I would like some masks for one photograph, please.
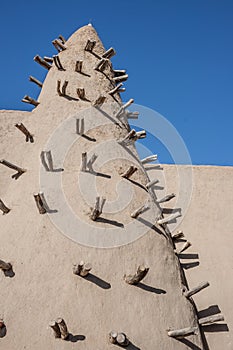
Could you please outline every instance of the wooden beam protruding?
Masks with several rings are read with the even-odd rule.
[[[128,110],[126,110],[125,113],[127,118],[130,119],[138,119],[139,113],[140,112],[134,111],[136,112],[132,112]]]
[[[58,55],[53,55],[53,59],[54,63],[58,70],[62,70],[65,71],[65,70],[61,63],[60,59]]]
[[[7,271],[12,270],[12,264],[10,263],[6,263],[5,261],[1,260],[0,261],[0,269],[4,271]]]
[[[96,41],[94,41],[88,40],[84,49],[86,51],[92,52],[96,44]]]
[[[30,139],[31,144],[32,143],[34,142],[34,138],[33,136],[24,125],[25,124],[21,123],[19,124],[15,124],[15,127],[21,131],[26,137],[26,141],[27,143]]]
[[[131,98],[130,100],[125,103],[125,104],[121,106],[117,113],[115,115],[116,118],[118,118],[125,112],[126,108],[127,108],[132,104],[134,103],[134,99]]]
[[[81,73],[82,73],[83,61],[82,60],[78,60],[77,62],[76,60],[75,71]]]
[[[205,281],[201,283],[197,286],[189,290],[183,292],[183,293],[186,298],[189,298],[195,294],[206,288],[210,285],[208,281]]]
[[[29,81],[33,82],[34,83],[40,87],[41,89],[43,87],[43,83],[41,82],[37,79],[32,76],[29,76]]]
[[[47,171],[51,171],[51,173],[54,169],[53,164],[52,154],[51,151],[41,151],[40,156],[41,162],[44,167],[44,169]]]
[[[65,46],[60,39],[56,39],[52,41],[52,43],[59,53],[60,52],[66,50],[66,47]]]
[[[149,189],[155,185],[155,184],[159,182],[159,180],[157,179],[155,179],[151,181],[146,184],[146,188]]]
[[[62,43],[65,44],[66,40],[67,39],[63,38],[65,37],[60,34],[58,38],[59,38]]]
[[[76,121],[76,134],[81,135],[81,136],[84,135],[84,118],[77,118]]]
[[[195,334],[194,335],[198,334],[198,327],[187,327],[189,328],[185,328],[176,330],[172,330],[168,331],[168,336],[171,337],[177,338],[181,338],[191,335]]]
[[[179,254],[180,254],[187,249],[192,245],[191,242],[187,241],[186,241],[180,249],[176,249],[176,253]]]
[[[52,57],[44,56],[43,59],[47,62],[52,64],[53,62],[53,58]]]
[[[104,198],[102,198],[98,196],[97,198],[96,196],[96,200],[95,207],[93,208],[91,208],[91,212],[90,216],[91,220],[95,221],[102,213],[103,207],[106,201],[106,199]]]
[[[105,102],[106,98],[105,96],[100,96],[94,101],[93,106],[95,107],[99,107]]]
[[[38,55],[37,54],[34,58],[34,61],[41,65],[43,67],[49,70],[52,66],[52,65],[47,62],[42,58]]]
[[[217,315],[206,316],[208,317],[200,318],[198,321],[201,326],[202,325],[210,324],[220,321],[224,321],[224,316],[221,314],[215,314]]]
[[[3,213],[3,215],[4,215],[10,212],[11,209],[8,208],[0,198],[0,209]]]
[[[118,82],[122,82],[127,80],[128,79],[128,75],[126,74],[127,75],[123,75],[116,77],[113,78],[113,81],[117,83]]]
[[[67,326],[63,318],[57,318],[56,321],[60,329],[61,334],[61,338],[64,340],[68,338],[69,334]]]
[[[116,87],[109,91],[108,94],[112,95],[112,97],[115,93],[119,93],[125,91],[125,89],[120,87],[124,86],[123,85],[123,83],[119,83]]]
[[[124,279],[126,283],[133,285],[137,285],[147,274],[150,268],[143,265],[139,265],[141,266],[138,266],[137,271],[134,275],[124,275]]]
[[[115,78],[117,76],[125,75],[126,74],[126,70],[117,70],[113,69],[113,73],[115,74]]]
[[[143,205],[134,211],[131,215],[132,218],[136,218],[145,211],[149,208],[149,207],[148,203],[147,203]]]
[[[179,230],[178,232],[177,230],[177,234],[176,232],[173,236],[172,234],[172,239],[175,241],[180,239],[184,237],[184,235],[183,231]]]
[[[123,347],[124,347],[128,346],[130,342],[129,341],[127,338],[127,337],[124,333],[120,332],[119,333],[115,331],[111,331],[109,334],[109,339],[110,343],[122,346]]]
[[[26,169],[24,169],[9,162],[3,159],[1,161],[0,159],[0,164],[2,164],[10,168],[11,169],[16,170],[17,172],[17,173],[12,175],[12,178],[16,180],[24,173],[26,172]]]
[[[56,321],[52,320],[51,322],[50,320],[49,327],[51,327],[53,330],[55,338],[61,338],[61,333],[58,323]]]
[[[81,261],[78,265],[74,265],[73,268],[73,273],[80,276],[85,277],[88,275],[92,268],[92,265],[89,263],[84,263],[84,261]]]
[[[161,203],[168,202],[169,201],[175,197],[177,196],[173,193],[172,193],[168,195],[167,195],[156,202]]]
[[[157,160],[158,156],[155,154],[150,156],[149,156],[141,160],[142,165],[143,164],[146,164]]]
[[[47,212],[42,199],[41,193],[38,193],[33,195],[38,209],[40,214],[45,214]]]
[[[114,48],[110,47],[112,48],[110,48],[106,51],[105,52],[102,56],[104,58],[105,58],[109,59],[115,55],[116,55],[116,50],[115,52]]]
[[[86,97],[85,93],[85,89],[83,88],[77,88],[77,94],[80,99],[84,101],[89,101]]]
[[[102,72],[106,69],[109,64],[109,60],[105,58],[101,58],[103,59],[100,59],[94,68],[94,70],[96,70]]]
[[[57,80],[57,92],[59,96],[66,96],[66,89],[68,85],[68,81],[66,79],[64,82],[62,86],[61,85],[61,80],[59,80],[61,79]]]
[[[162,219],[157,220],[157,224],[161,225],[162,224],[166,224],[173,220],[174,220],[182,215],[180,214],[182,213],[178,212],[176,213],[175,213],[165,218],[160,218]]]
[[[128,179],[138,170],[137,167],[131,165],[131,166],[120,176],[126,179]]]
[[[22,102],[34,105],[35,107],[39,105],[39,102],[31,97],[27,95],[26,94],[22,100],[21,100]]]

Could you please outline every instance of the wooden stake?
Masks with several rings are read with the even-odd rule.
[[[184,235],[183,231],[179,230],[181,231],[177,231],[177,233],[172,236],[172,239],[175,241],[179,239],[184,237]]]
[[[224,321],[224,316],[221,314],[216,314],[218,315],[214,315],[206,317],[199,319],[199,321],[198,321],[200,325],[210,324],[220,321]]]
[[[163,203],[169,201],[175,197],[176,196],[173,192],[172,194],[168,195],[157,201],[159,203]]]
[[[46,208],[45,210],[44,204],[41,197],[40,193],[36,194],[34,194],[34,198],[38,209],[40,214],[45,214],[46,212]]]
[[[158,156],[155,154],[156,155],[152,155],[145,158],[141,160],[142,165],[143,164],[146,164],[157,160]]]
[[[108,94],[113,95],[116,93],[119,93],[119,91],[121,87],[122,85],[123,87],[123,83],[118,84],[114,89],[113,89],[108,92]]]
[[[134,99],[130,99],[130,100],[120,107],[119,111],[116,113],[115,117],[118,118],[124,113],[125,109],[129,107],[133,102],[134,104]]]
[[[21,100],[22,102],[34,105],[35,107],[39,105],[39,102],[30,97],[31,96],[25,95],[23,99]]]
[[[181,216],[181,213],[175,213],[173,214],[168,217],[157,220],[157,224],[159,224],[159,225],[168,223],[173,220]]]
[[[137,270],[136,274],[134,275],[127,275],[129,276],[124,275],[124,279],[126,283],[133,285],[135,285],[139,283],[147,274],[149,270],[149,267],[145,267],[144,265],[140,265]]]
[[[33,136],[24,125],[25,124],[21,123],[19,124],[15,124],[15,125],[26,137],[26,141],[27,143],[30,139],[31,144],[32,142],[33,144],[34,140]]]
[[[155,179],[151,181],[146,184],[146,188],[149,189],[152,187],[154,187],[152,186],[159,182],[159,180],[157,179]]]
[[[85,153],[82,153],[81,168],[80,170],[84,172],[87,171],[87,152],[83,152]]]
[[[171,337],[177,338],[181,338],[194,334],[194,335],[198,334],[198,327],[190,327],[186,328],[177,330],[169,331],[168,332],[168,336]]]
[[[186,241],[182,247],[180,249],[176,250],[176,253],[179,254],[186,250],[187,249],[192,245],[191,242],[187,241]]]
[[[57,92],[59,96],[66,96],[66,89],[68,85],[68,81],[65,81],[62,86],[61,88],[61,80],[59,80],[61,79],[57,80]]]
[[[53,165],[53,163],[51,151],[42,151],[40,155],[41,161],[46,171],[52,171],[54,170]],[[45,156],[47,158],[47,162],[45,158]],[[48,161],[48,165],[47,163]]]
[[[124,333],[118,333],[117,338],[116,337],[117,344],[118,344],[124,347],[129,345],[129,341]]]
[[[80,118],[76,119],[76,133],[82,136],[83,134],[84,136],[84,118],[78,119]]]
[[[94,47],[95,47],[96,43],[96,41],[92,41],[88,40],[84,49],[86,51],[92,52]]]
[[[136,112],[131,112],[127,110],[125,112],[127,118],[130,119],[138,119],[139,113],[140,112],[134,111]]]
[[[81,73],[82,71],[83,62],[81,59],[80,61],[76,61],[75,71]]]
[[[126,74],[127,75],[123,75],[116,77],[114,77],[113,80],[115,82],[122,82],[127,80],[128,79],[128,75]]]
[[[84,263],[82,260],[78,265],[74,265],[73,269],[73,273],[77,275],[79,275],[83,277],[86,277],[88,275],[92,268],[92,265],[89,263]]]
[[[105,198],[96,197],[96,201],[94,209],[93,207],[90,215],[91,220],[95,221],[102,213],[103,207],[106,200]]]
[[[55,321],[51,321],[49,324],[49,326],[53,329],[55,338],[61,338],[61,333],[58,323]]]
[[[94,68],[94,70],[96,70],[102,72],[106,69],[109,64],[109,60],[104,58],[102,58],[97,64]]]
[[[64,37],[64,35],[63,37],[60,33],[59,38],[64,45],[66,41],[66,39]]]
[[[8,271],[12,269],[12,267],[11,263],[7,263],[2,260],[0,260],[0,269],[4,271]]]
[[[47,62],[52,64],[53,62],[53,58],[52,57],[44,56],[43,59]]]
[[[137,139],[142,139],[146,137],[146,132],[147,131],[144,130],[136,132],[136,135]]]
[[[104,58],[110,59],[112,57],[116,54],[116,52],[112,47],[106,51],[102,56]]]
[[[128,179],[137,171],[137,167],[133,166],[130,166],[125,173],[124,172],[121,176],[127,179]]]
[[[57,39],[56,39],[52,41],[52,43],[59,53],[60,52],[66,50],[66,48],[64,44],[63,44],[61,40]]]
[[[110,343],[115,344],[117,343],[116,339],[118,334],[116,331],[111,331],[109,334],[109,339]]]
[[[100,106],[105,102],[106,98],[105,96],[99,96],[95,101],[93,104],[94,107],[96,107]]]
[[[26,169],[21,168],[3,159],[1,161],[0,159],[0,163],[12,169],[17,171],[17,173],[13,175],[12,174],[12,178],[14,178],[16,180],[24,173],[26,172]]]
[[[43,67],[49,70],[52,66],[52,65],[47,62],[38,55],[37,55],[34,57],[34,61],[41,65]]]
[[[29,79],[29,81],[33,82],[37,85],[42,88],[43,87],[43,83],[38,80],[32,76],[30,76]]]
[[[61,338],[65,340],[66,339],[68,338],[69,334],[66,323],[65,323],[64,319],[60,318],[59,317],[56,321],[60,329],[61,334]]]
[[[148,209],[148,203],[147,203],[143,205],[134,211],[131,215],[132,218],[136,218],[146,210]]]
[[[65,70],[62,65],[60,59],[58,55],[53,55],[53,60],[55,64],[58,69],[58,70],[62,70],[65,71]]]
[[[10,212],[10,209],[5,205],[1,199],[0,200],[0,209],[3,213],[3,215],[4,215]]]
[[[78,97],[82,100],[87,100],[86,96],[85,95],[85,89],[83,88],[77,88],[77,93]]]
[[[136,132],[133,128],[125,137],[125,138],[120,141],[119,143],[123,143],[128,144],[130,142],[131,142],[135,141],[136,137]]]
[[[185,293],[183,293],[186,298],[188,298],[192,296],[202,290],[206,288],[210,285],[208,281],[204,281],[206,282],[203,282],[194,288],[184,292]]]
[[[126,74],[126,70],[113,70],[113,74],[114,72],[115,76],[119,76],[124,75]]]

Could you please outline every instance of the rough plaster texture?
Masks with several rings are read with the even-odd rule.
[[[66,71],[58,71],[54,65],[48,73],[39,97],[40,105],[31,112],[0,111],[1,157],[28,170],[17,181],[11,179],[12,171],[4,166],[0,166],[0,197],[11,209],[10,213],[1,217],[1,239],[0,258],[13,264],[15,276],[11,278],[1,275],[0,315],[6,323],[8,333],[0,341],[0,348],[8,350],[21,349],[112,349],[116,346],[108,343],[108,331],[115,330],[126,332],[132,343],[127,349],[165,349],[169,350],[190,349],[204,349],[200,332],[183,340],[175,340],[167,336],[167,329],[177,329],[197,325],[197,318],[193,304],[182,295],[182,285],[180,265],[170,240],[162,227],[152,225],[161,214],[161,209],[155,200],[157,193],[149,194],[144,187],[149,178],[139,160],[134,146],[122,147],[117,142],[129,132],[114,116],[121,103],[119,95],[114,99],[106,93],[113,87],[111,69],[104,74],[93,70],[99,58],[84,50],[87,39],[96,40],[97,44],[94,51],[100,56],[104,49],[94,29],[88,25],[75,32],[66,43],[68,49],[58,54]],[[102,242],[103,246],[111,243],[117,247],[103,249],[85,246],[74,241],[76,237],[71,221],[66,219],[66,209],[61,202],[64,196],[71,210],[79,219],[79,223],[87,223],[83,233],[81,224],[75,228],[81,243],[88,237],[95,246]],[[64,318],[72,335],[69,342],[55,339],[48,325],[50,320],[60,316]],[[91,182],[95,182],[97,192],[108,199],[102,215],[103,221],[89,222],[90,205],[95,203],[95,195]],[[151,267],[149,273],[139,286],[129,286],[123,280],[123,274],[133,273],[141,262]],[[95,167],[96,174],[80,174],[81,153],[87,151],[88,155],[99,151]],[[39,162],[41,150],[52,150],[55,168],[63,167],[64,171],[46,173]],[[81,114],[85,119],[86,125],[93,127],[87,134],[95,138],[96,143],[75,135],[75,119]],[[73,275],[72,266],[82,260],[91,262],[93,266],[92,275],[86,279]],[[33,193],[43,190],[51,212],[45,215],[40,215],[35,205]],[[24,141],[24,137],[13,125],[22,121],[35,137],[35,143],[29,144]],[[150,200],[150,209],[137,220],[130,219],[130,213],[146,201]],[[68,80],[67,97],[59,97],[56,91],[56,79]],[[133,162],[139,167],[130,182],[119,176]],[[94,109],[90,104],[100,95],[108,96],[107,101],[100,109]],[[74,71],[75,63],[79,58],[84,61],[84,72],[90,76],[82,75]],[[85,88],[88,101],[77,100],[76,90],[79,86]],[[55,143],[51,137],[62,123],[60,138]],[[61,184],[61,197],[54,186],[57,182]],[[65,223],[66,236],[61,232],[60,223]],[[70,145],[65,153],[64,145],[67,141]],[[131,243],[120,245],[121,239]]]

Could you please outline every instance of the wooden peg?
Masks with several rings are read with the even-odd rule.
[[[59,317],[56,321],[60,329],[61,334],[61,338],[65,340],[66,339],[68,338],[69,334],[66,323],[65,323],[64,319],[60,318]]]
[[[206,288],[210,285],[208,281],[204,281],[206,282],[203,282],[194,288],[193,288],[189,290],[183,292],[185,293],[183,293],[186,298],[188,298],[192,296],[197,293]]]
[[[132,275],[124,275],[124,279],[126,283],[133,285],[137,285],[147,274],[149,270],[149,267],[145,267],[144,265],[140,265],[137,270],[136,274]]]
[[[172,239],[175,241],[184,237],[184,235],[183,231],[179,230],[180,231],[176,231],[178,232],[172,236]]]
[[[83,62],[81,59],[80,61],[76,61],[75,70],[77,72],[82,73],[82,70]]]
[[[187,241],[186,241],[182,247],[179,249],[175,251],[177,252],[175,253],[180,254],[187,249],[192,245],[191,242]]]
[[[61,333],[58,323],[56,321],[52,320],[51,322],[50,320],[49,326],[53,329],[55,338],[61,338]]]
[[[38,55],[37,54],[34,58],[34,61],[41,65],[43,67],[49,70],[52,66],[52,65],[47,62],[42,58]]]
[[[112,57],[116,54],[116,52],[112,47],[110,48],[106,51],[105,52],[102,56],[104,58],[110,59]]]
[[[47,62],[52,64],[53,62],[53,58],[52,57],[44,56],[43,59]]]
[[[36,194],[34,194],[34,198],[38,209],[40,214],[45,214],[47,212],[43,202],[42,197],[40,193]]]
[[[163,203],[169,201],[175,197],[176,196],[173,192],[172,194],[167,195],[161,199],[156,202],[160,203]]]
[[[66,50],[66,48],[64,44],[63,44],[61,40],[57,39],[56,39],[52,41],[52,43],[59,53],[60,52]]]
[[[136,132],[133,128],[121,141],[118,142],[121,144],[130,144],[128,143],[132,142],[136,140]]]
[[[0,269],[4,271],[7,271],[12,270],[12,264],[11,263],[7,263],[2,260],[0,260]]]
[[[102,58],[97,64],[94,68],[94,70],[96,70],[102,72],[106,69],[109,64],[109,60],[104,58]]]
[[[0,209],[3,213],[3,215],[4,215],[10,212],[10,210],[4,203],[0,198]]]
[[[73,269],[73,273],[77,275],[79,275],[83,277],[86,277],[88,275],[92,268],[92,265],[89,263],[84,263],[82,260],[78,265],[74,265]]]
[[[85,89],[83,88],[77,88],[77,93],[78,97],[82,100],[87,101],[87,99],[85,95]]]
[[[148,205],[147,203],[143,205],[134,211],[131,215],[132,218],[136,218],[146,210],[150,207]]]
[[[80,118],[76,119],[76,132],[77,134],[82,136],[83,134],[84,136],[84,118]]]
[[[117,344],[119,344],[121,346],[125,347],[129,345],[129,341],[124,333],[118,333],[116,340]]]
[[[1,161],[0,159],[0,163],[12,169],[17,171],[17,173],[13,175],[12,176],[13,179],[17,180],[22,174],[26,172],[26,169],[24,169],[13,164],[3,159]]]
[[[159,180],[157,179],[155,179],[151,181],[146,184],[146,188],[149,189],[155,185],[155,184],[159,182]]]
[[[87,171],[87,152],[83,152],[85,153],[82,153],[81,168],[80,170],[84,172]]]
[[[168,217],[157,220],[157,224],[159,224],[159,225],[168,223],[173,220],[181,216],[181,214],[182,213],[178,212],[176,213],[175,213],[171,215]]]
[[[117,83],[118,82],[122,82],[127,80],[128,79],[128,75],[126,74],[127,75],[123,75],[116,77],[113,78],[113,81]]]
[[[68,81],[65,81],[62,86],[61,88],[61,80],[59,80],[61,79],[57,80],[57,92],[59,96],[66,96],[66,89],[68,85]]]
[[[209,316],[202,318],[200,318],[198,322],[199,322],[200,326],[201,325],[211,324],[219,321],[224,321],[224,316],[221,314],[217,314],[215,315]]]
[[[171,337],[177,338],[181,338],[194,334],[194,335],[198,334],[198,327],[190,327],[186,328],[177,330],[172,330],[168,331],[168,336]]]
[[[42,88],[43,87],[43,83],[38,80],[32,76],[30,76],[29,79],[29,81],[33,82],[37,85]]]
[[[39,105],[39,102],[27,95],[26,94],[22,100],[21,100],[22,102],[34,105],[35,107]]]
[[[134,111],[136,112],[131,112],[127,110],[125,112],[127,118],[130,119],[138,119],[139,113],[140,112]]]
[[[96,41],[92,41],[88,40],[84,49],[86,51],[92,52],[96,44]]]
[[[106,98],[105,96],[100,96],[94,101],[93,106],[95,107],[99,107],[105,102]]]
[[[56,66],[58,70],[62,70],[65,71],[65,70],[62,65],[60,59],[58,55],[53,55],[53,60],[55,64],[55,66]]]
[[[141,160],[142,165],[143,164],[146,164],[157,160],[158,156],[156,155],[152,155],[150,156],[149,156]]]
[[[121,176],[126,179],[128,179],[138,170],[137,167],[133,166],[130,166]]]
[[[126,74],[126,70],[113,70],[113,74],[114,72],[115,76],[119,76],[124,75]]]
[[[146,132],[147,131],[144,130],[136,132],[136,135],[137,139],[142,139],[146,137]]]
[[[63,38],[65,37],[60,34],[58,38],[59,38],[62,43],[65,44],[66,40],[67,39]]]
[[[40,155],[41,161],[46,171],[52,171],[54,170],[53,165],[53,163],[51,151],[42,151]],[[47,161],[46,159],[47,157]]]
[[[109,339],[110,343],[115,344],[117,343],[116,339],[118,334],[116,331],[111,331],[109,334]]]
[[[96,207],[92,208],[90,216],[91,220],[95,221],[102,213],[103,207],[106,200],[105,198],[96,197],[96,201],[95,206]]]
[[[125,109],[129,107],[133,102],[134,104],[134,99],[130,99],[130,100],[120,107],[119,111],[116,113],[115,117],[118,118],[124,113]]]
[[[121,87],[123,86],[123,83],[121,83],[119,84],[113,89],[108,92],[108,94],[112,95],[112,97],[115,93],[119,93],[121,89],[121,93],[122,91]],[[125,89],[124,90],[125,92]]]

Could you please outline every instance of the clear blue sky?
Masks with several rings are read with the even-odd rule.
[[[39,92],[38,88],[28,81],[28,76],[32,75],[43,81],[46,71],[33,61],[34,54],[51,55],[56,51],[50,42],[60,34],[67,37],[79,27],[88,23],[90,19],[98,32],[106,48],[113,46],[118,53],[112,60],[116,68],[126,68],[130,77],[125,85],[127,89],[123,96],[125,101],[133,97],[136,103],[152,108],[168,119],[175,127],[183,138],[190,153],[193,164],[233,165],[233,11],[233,0],[137,0],[99,1],[87,0],[45,1],[13,0],[0,3],[0,14],[1,50],[0,60],[1,80],[0,109],[16,109],[27,110],[31,108],[21,102],[21,98],[26,94],[36,98]],[[160,159],[165,163],[171,161],[161,149]],[[154,146],[156,151],[156,141],[149,138],[147,142],[155,142]]]

